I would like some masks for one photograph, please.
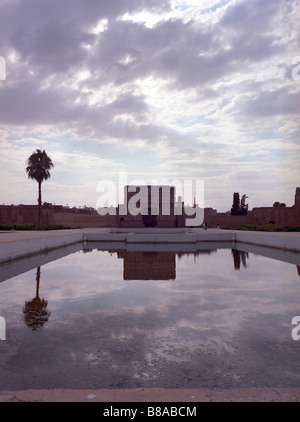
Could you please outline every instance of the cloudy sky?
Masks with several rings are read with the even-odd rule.
[[[96,191],[97,182],[106,179],[118,182],[119,172],[127,173],[129,183],[140,179],[146,182],[192,179],[203,179],[205,186],[205,205],[225,211],[231,208],[233,191],[248,195],[249,207],[271,205],[275,200],[293,205],[295,188],[300,185],[299,171],[300,155],[299,137],[300,109],[300,51],[298,25],[300,4],[297,0],[7,0],[0,0],[0,55],[6,61],[6,79],[0,81],[0,204],[36,204],[37,184],[27,178],[25,171],[26,160],[36,148],[45,149],[55,164],[51,178],[43,184],[43,200],[70,206],[86,205],[95,207],[99,195]]]

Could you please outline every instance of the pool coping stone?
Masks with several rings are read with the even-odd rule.
[[[53,231],[0,231],[0,262],[4,262],[47,251],[77,243],[83,242],[122,242],[128,244],[195,244],[199,242],[226,242],[241,243],[266,247],[296,252],[300,252],[300,232],[259,232],[213,229],[204,230],[199,228],[175,229],[129,229],[125,230],[113,228],[89,228],[87,229],[59,230]]]

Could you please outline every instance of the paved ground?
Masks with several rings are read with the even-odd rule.
[[[0,392],[0,402],[108,402],[106,403],[115,402],[182,402],[186,403],[193,402],[300,402],[300,389],[291,388],[285,389],[276,388],[272,389],[268,388],[252,388],[225,390],[185,389],[147,389],[141,388],[139,389],[107,390],[65,390],[61,389],[47,390],[34,390],[10,392]]]
[[[101,233],[110,232],[110,228],[98,228],[94,229],[88,228],[83,229],[61,230],[49,231],[28,231],[16,230],[0,231],[0,243],[5,242],[10,242],[37,239],[41,238],[60,237],[63,235],[69,235],[77,233],[96,233],[94,232]]]
[[[52,237],[60,237],[63,235],[69,235],[77,233],[80,234],[87,233],[110,233],[113,228],[85,228],[83,229],[64,230],[50,231],[24,231],[18,230],[0,231],[0,243],[5,242],[10,242],[27,240]],[[246,232],[254,235],[258,233],[267,236],[285,237],[290,238],[299,238],[300,243],[300,232]],[[227,230],[209,229],[206,231],[200,228],[200,229],[195,228],[191,230],[194,232],[199,232],[204,234],[219,233],[238,233],[234,230]],[[170,231],[174,232],[174,228]],[[247,233],[242,231],[239,233]]]

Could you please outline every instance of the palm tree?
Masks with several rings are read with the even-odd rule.
[[[28,178],[35,179],[38,183],[38,230],[41,230],[42,222],[42,203],[41,186],[43,181],[50,178],[50,169],[54,166],[51,159],[47,154],[45,150],[41,151],[42,150],[38,149],[28,158],[27,163],[26,171],[28,175]]]

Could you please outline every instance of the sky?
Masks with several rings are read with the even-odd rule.
[[[54,163],[50,179],[43,183],[43,201],[72,206],[96,206],[99,195],[97,183],[106,180],[118,183],[121,173],[126,175],[128,183],[142,182],[153,183],[192,180],[204,180],[204,205],[222,211],[230,210],[234,192],[247,195],[249,207],[270,206],[277,200],[293,206],[296,186],[300,186],[299,168],[300,160],[300,43],[299,30],[300,2],[296,0],[4,0],[0,1],[0,65],[5,61],[5,77],[0,82],[0,204],[37,204],[37,182],[26,178],[26,159],[37,149],[45,150]]]

